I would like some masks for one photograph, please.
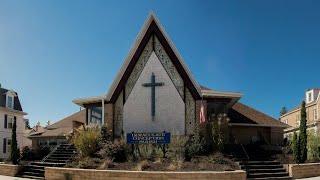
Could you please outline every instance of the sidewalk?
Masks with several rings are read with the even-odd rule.
[[[24,178],[16,177],[6,176],[0,175],[0,180],[31,180],[33,179]]]
[[[314,177],[310,178],[306,178],[300,179],[298,180],[320,180],[320,177]]]

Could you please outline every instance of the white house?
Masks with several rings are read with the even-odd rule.
[[[24,132],[26,128],[26,122],[23,116],[28,114],[24,112],[23,111],[19,99],[18,94],[12,90],[5,89],[0,86],[0,159],[6,159],[10,156],[11,144],[12,128],[14,120],[16,120],[17,126],[17,137],[18,147],[20,147],[26,145],[28,145],[24,143]]]

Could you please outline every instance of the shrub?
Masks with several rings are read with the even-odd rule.
[[[170,144],[168,146],[167,151],[167,155],[170,160],[174,162],[182,162],[185,160],[186,152],[186,146],[188,138],[184,136],[173,136],[172,135]]]
[[[207,148],[206,147],[207,144],[206,143],[205,139],[202,137],[201,136],[197,128],[196,128],[195,132],[191,137],[187,143],[187,152],[186,154],[188,158],[191,158],[196,155],[201,155],[205,154]]]
[[[101,143],[106,143],[106,142],[111,140],[110,137],[111,137],[108,132],[108,129],[106,125],[103,125],[101,128]]]
[[[21,148],[20,154],[21,160],[31,160],[32,154],[31,150],[29,146],[25,146]]]
[[[138,153],[134,155],[138,155],[137,159],[144,160],[151,160],[155,158],[158,158],[163,156],[163,152],[161,147],[159,145],[147,144],[140,144],[142,145],[138,145],[136,150],[138,150]]]
[[[320,140],[319,133],[314,132],[313,130],[309,130],[307,133],[307,144],[308,156],[308,160],[311,161],[318,161],[319,159],[320,154],[319,150],[319,146]]]
[[[223,151],[224,149],[224,145],[229,139],[229,130],[228,117],[225,116],[221,114],[220,113],[217,117],[217,119],[213,120],[212,125],[212,137],[213,143],[215,147],[218,151]]]
[[[80,132],[76,134],[72,137],[72,142],[74,143],[76,147],[80,152],[80,154],[84,157],[93,157],[98,149],[101,136],[100,132],[98,127],[85,127],[78,131]]]
[[[109,158],[116,162],[122,162],[127,160],[126,153],[127,145],[123,139],[117,139],[112,142],[113,141],[108,141],[102,145],[102,147],[98,152],[97,154],[101,156],[101,157],[105,159]]]

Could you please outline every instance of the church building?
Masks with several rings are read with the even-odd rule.
[[[283,143],[283,130],[287,125],[273,118],[239,102],[240,98],[244,95],[238,92],[226,92],[213,90],[198,84],[184,60],[171,40],[163,27],[153,12],[151,12],[144,24],[125,61],[106,95],[75,99],[74,103],[86,109],[86,124],[95,124],[99,125],[106,124],[109,131],[112,137],[117,137],[124,136],[128,133],[161,132],[165,131],[175,135],[189,135],[193,133],[195,128],[200,122],[200,110],[203,105],[206,119],[202,126],[206,126],[210,118],[218,114],[222,114],[228,117],[232,136],[236,138],[239,143],[246,144],[264,140],[271,144],[275,144],[279,145]]]

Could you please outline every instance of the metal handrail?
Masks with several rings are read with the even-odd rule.
[[[250,160],[249,156],[246,151],[242,144],[239,144],[233,135],[231,133],[232,138],[233,138],[235,143],[238,145],[240,145],[242,149],[246,156],[246,161],[245,163],[241,157],[240,161],[244,164],[245,167],[246,173],[248,176],[249,171],[248,173],[248,167],[247,167],[249,159]]]
[[[276,143],[274,144],[276,145],[278,149],[280,149],[282,153],[287,161],[287,163],[289,163],[289,159],[286,155],[281,147]],[[266,139],[263,135],[261,135],[267,143],[269,146],[270,148],[271,146],[271,145]],[[289,166],[289,165],[288,164],[288,166]]]

